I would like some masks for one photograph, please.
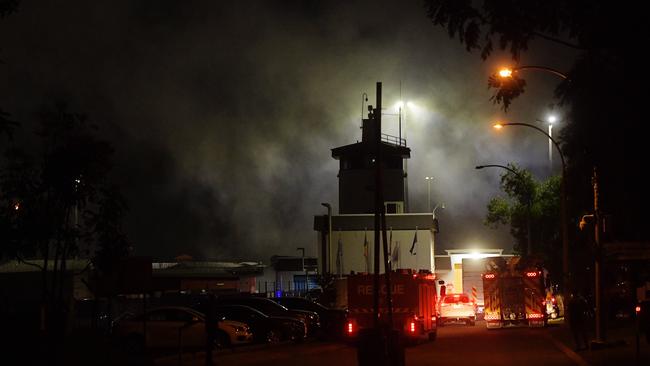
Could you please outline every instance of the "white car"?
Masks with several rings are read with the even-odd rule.
[[[144,329],[146,326],[146,347],[153,348],[169,348],[200,349],[205,348],[206,340],[205,317],[203,313],[184,307],[159,307],[150,310],[140,316],[122,319],[114,327],[114,335],[124,342],[131,351],[141,350],[145,345]],[[248,325],[244,323],[230,320],[219,320],[218,325],[216,345],[225,346],[252,343],[253,335]]]
[[[443,327],[446,322],[463,322],[469,325],[473,326],[475,325],[477,306],[474,302],[469,299],[468,295],[464,294],[447,294],[440,300],[439,307],[439,325]]]

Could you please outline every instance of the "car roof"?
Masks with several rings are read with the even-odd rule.
[[[262,315],[267,316],[267,315],[256,309],[252,307],[246,305],[236,304],[220,304],[216,306],[218,308],[216,309],[223,308],[243,308],[248,310]]]
[[[187,312],[200,317],[204,318],[205,316],[203,313],[191,308],[182,306],[157,306],[146,310],[147,314],[148,313],[155,311],[166,310],[179,310]]]

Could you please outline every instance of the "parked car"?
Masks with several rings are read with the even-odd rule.
[[[330,308],[319,303],[305,298],[297,297],[280,297],[271,299],[291,310],[301,310],[312,311],[318,314],[321,322],[321,328],[326,335],[335,337],[342,336],[344,331],[348,313],[347,310]]]
[[[244,322],[250,326],[255,342],[262,343],[275,343],[283,341],[292,341],[299,342],[303,341],[307,334],[307,328],[305,323],[292,317],[285,317],[269,316],[253,308],[243,305],[222,305],[216,307],[216,312],[220,318]]]
[[[469,325],[473,326],[475,325],[477,306],[474,302],[470,301],[468,294],[447,294],[440,300],[439,307],[439,325],[443,327],[445,323],[452,322],[464,322]]]
[[[146,326],[146,346],[152,348],[176,348],[181,347],[185,349],[201,349],[205,347],[206,339],[205,318],[203,314],[190,308],[166,306],[152,309],[141,315],[132,317],[126,316],[116,323],[113,334],[121,339],[130,351],[137,351],[145,347],[144,329]],[[216,346],[225,346],[252,343],[253,335],[248,325],[241,322],[229,320],[219,320],[218,325]]]
[[[300,310],[291,310],[269,299],[265,298],[250,296],[225,296],[218,298],[217,305],[244,305],[249,306],[269,316],[280,317],[291,317],[303,321],[307,326],[307,331],[308,335],[316,334],[320,328],[320,319],[317,313],[312,311]]]

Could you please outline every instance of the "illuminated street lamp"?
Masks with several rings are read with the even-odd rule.
[[[548,134],[543,130],[535,125],[524,123],[498,123],[494,125],[495,129],[499,130],[506,126],[523,126],[535,129],[543,134],[550,139],[557,149],[561,159],[562,167],[561,192],[561,220],[563,267],[563,280],[564,294],[567,294],[569,283],[569,268],[568,235],[567,219],[566,174],[566,166],[563,154],[558,143]],[[564,299],[568,299],[566,295]]]
[[[526,70],[530,70],[541,71],[551,73],[563,79],[568,79],[567,75],[555,69],[543,66],[531,65],[526,65],[524,66],[520,66],[512,68],[501,68],[497,73],[500,77],[505,78],[513,77],[518,71]]]
[[[527,198],[527,254],[530,256],[532,253],[531,228],[530,218],[532,202],[532,194],[529,194]],[[523,176],[518,172],[511,168],[507,166],[494,164],[487,165],[479,165],[474,168],[478,170],[485,168],[492,167],[501,168],[513,173],[523,182]]]

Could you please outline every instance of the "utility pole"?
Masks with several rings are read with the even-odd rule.
[[[603,331],[602,312],[601,285],[601,279],[602,249],[600,240],[601,222],[601,217],[599,209],[599,195],[597,173],[596,169],[594,166],[592,180],[594,200],[594,234],[595,256],[595,264],[594,268],[595,284],[596,320],[596,338],[592,343],[600,344],[604,343]]]
[[[383,196],[383,189],[381,173],[381,121],[382,99],[382,86],[381,82],[377,82],[376,87],[376,107],[373,112],[375,136],[375,199],[374,232],[374,254],[373,263],[374,267],[373,288],[373,299],[374,321],[375,328],[379,330],[379,299],[380,277],[380,257],[379,259],[380,247],[381,213],[384,209]]]

